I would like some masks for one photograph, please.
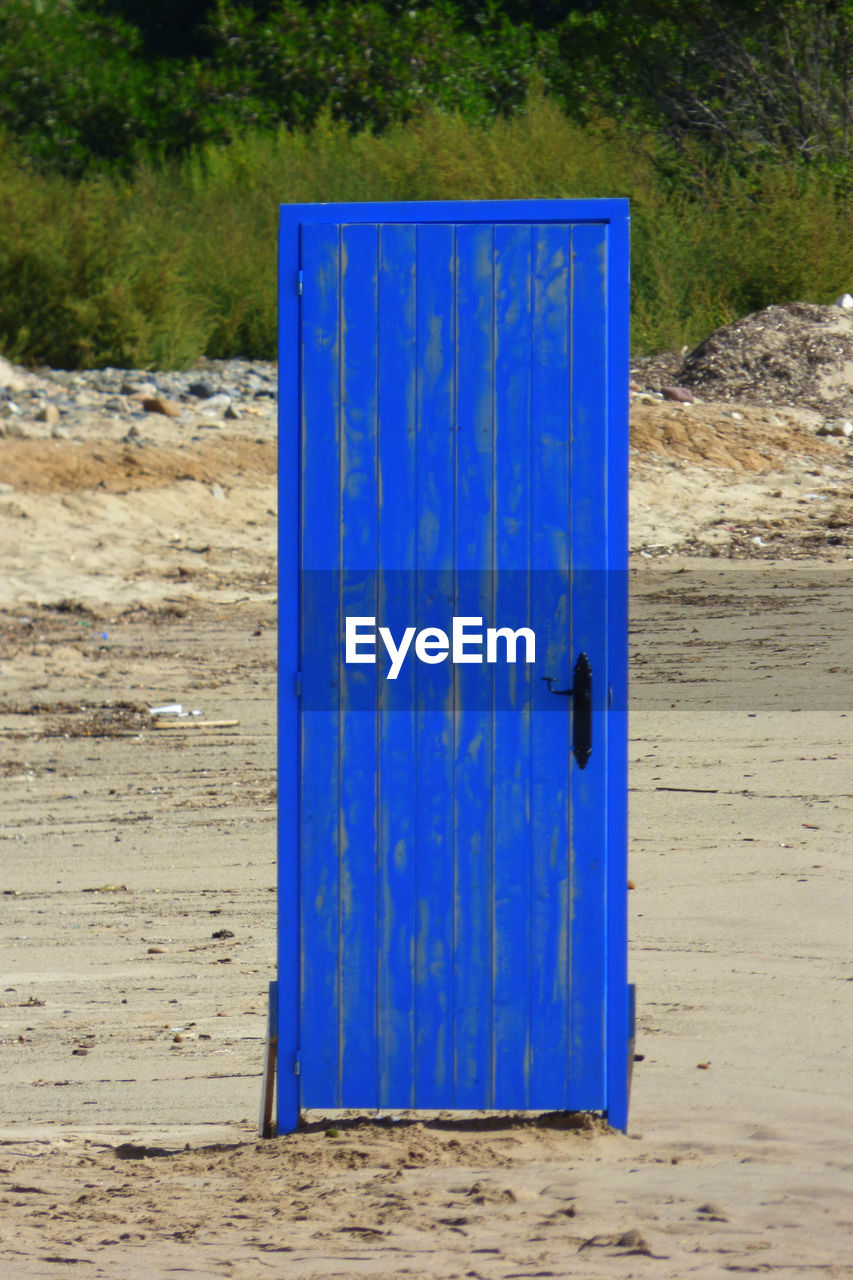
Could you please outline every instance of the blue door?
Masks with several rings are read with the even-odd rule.
[[[622,201],[284,207],[281,244],[281,453],[280,848],[278,1118],[280,1131],[294,1128],[300,1108],[599,1110],[623,1128],[627,1110],[626,862],[627,208]]]

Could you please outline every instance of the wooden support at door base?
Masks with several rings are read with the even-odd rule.
[[[278,985],[275,980],[269,983],[269,999],[267,1028],[265,1044],[260,1116],[258,1133],[261,1138],[271,1138],[276,1136],[277,1130],[273,1120],[273,1113],[278,1043]]]

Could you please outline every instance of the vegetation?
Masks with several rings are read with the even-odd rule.
[[[627,195],[633,203],[633,345],[642,352],[694,343],[722,322],[786,298],[828,301],[853,285],[853,84],[853,0],[674,0],[513,0],[371,1],[304,0],[5,0],[0,9],[0,256],[0,350],[10,359],[63,366],[184,366],[200,355],[275,357],[275,219],[281,202],[381,199],[512,198]]]

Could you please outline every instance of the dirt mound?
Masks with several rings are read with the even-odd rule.
[[[739,400],[746,403],[765,406],[797,406],[816,409],[828,419],[853,418],[853,312],[833,306],[794,303],[770,307],[716,330],[686,357],[677,380],[708,400]]]

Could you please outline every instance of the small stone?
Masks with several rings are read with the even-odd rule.
[[[15,492],[14,486],[12,484],[5,482],[0,482],[0,496],[9,495]]]
[[[160,946],[152,946],[147,949],[147,954],[152,955],[166,954],[167,948]]]
[[[68,429],[61,426],[54,426],[51,432],[51,438],[58,440],[67,440],[71,438],[71,434]]]
[[[622,1248],[644,1248],[648,1247],[640,1231],[635,1227],[624,1232],[616,1241],[616,1246]]]
[[[127,397],[123,396],[113,396],[106,400],[103,406],[105,410],[114,413],[124,413],[128,412],[129,408]]]
[[[215,389],[209,382],[203,381],[196,381],[189,384],[187,389],[189,394],[201,399],[207,400],[215,395]]]
[[[225,491],[221,485],[216,483],[211,486],[211,493],[214,499],[218,501],[223,501],[226,499],[226,495]]]
[[[827,422],[823,424],[818,428],[817,433],[820,436],[846,439],[853,436],[853,424],[849,421],[838,421],[834,422]]]
[[[521,1203],[534,1200],[537,1194],[529,1188],[524,1186],[506,1187],[503,1194],[509,1202],[517,1203]]]
[[[49,425],[55,425],[59,423],[60,417],[59,411],[54,404],[45,404],[36,414],[34,419],[38,422],[45,423]]]
[[[142,403],[142,407],[146,412],[155,413],[173,418],[180,417],[182,410],[180,405],[176,402],[161,396],[152,396],[143,398]]]
[[[5,437],[12,439],[29,439],[28,434],[23,425],[17,421],[8,420],[5,425]]]
[[[837,307],[844,309],[849,309],[853,308],[853,297],[849,293],[845,293],[839,297],[834,304]]]
[[[694,402],[694,395],[688,388],[680,386],[667,386],[662,388],[662,394],[664,399],[670,401],[687,404]]]
[[[208,398],[205,402],[200,411],[206,415],[223,411],[231,405],[232,401],[232,397],[224,393],[218,393]]]
[[[120,391],[121,395],[131,396],[138,398],[152,397],[158,394],[156,384],[149,382],[133,383],[129,381],[123,381]]]
[[[224,416],[225,420],[240,420],[242,417],[242,413],[239,407],[233,404],[229,404],[225,411]]]
[[[707,1202],[697,1207],[696,1211],[698,1215],[711,1221],[728,1222],[726,1211],[720,1206],[711,1202]]]

